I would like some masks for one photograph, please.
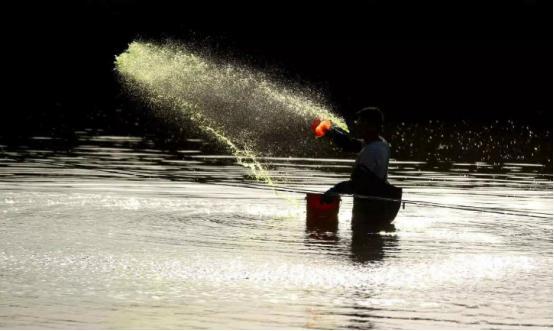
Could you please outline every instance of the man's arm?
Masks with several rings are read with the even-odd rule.
[[[341,194],[354,194],[354,184],[351,179],[348,181],[344,181],[339,183],[335,185],[324,193],[321,199],[325,203],[329,203],[334,199],[332,198],[338,196]]]
[[[348,180],[350,181],[344,181],[339,183],[335,185],[330,189],[327,192],[333,193],[337,195],[340,194],[354,194],[354,184],[352,180]]]
[[[350,180],[341,182],[335,185],[324,193],[322,200],[327,203],[331,202],[333,197],[342,194],[351,194],[374,195],[378,196],[382,195],[383,185],[386,185],[383,180],[379,179],[375,174],[364,166],[355,166]]]
[[[332,129],[328,131],[326,135],[338,146],[345,151],[355,153],[359,152],[363,145],[361,141],[353,138],[345,131],[337,127],[333,127]]]

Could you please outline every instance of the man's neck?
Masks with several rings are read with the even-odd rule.
[[[371,142],[380,140],[380,137],[378,133],[376,132],[370,132],[362,139],[365,141],[363,142],[367,144]]]

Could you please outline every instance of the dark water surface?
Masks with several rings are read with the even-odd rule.
[[[337,232],[324,232],[306,228],[303,194],[275,192],[252,180],[246,169],[236,164],[233,157],[201,153],[201,142],[191,141],[191,149],[170,153],[153,148],[137,137],[98,136],[82,134],[79,145],[68,152],[57,152],[39,143],[18,148],[0,147],[0,328],[463,328],[552,328],[552,217],[529,217],[552,214],[552,175],[536,164],[508,164],[498,167],[486,164],[454,164],[449,167],[435,167],[424,163],[391,161],[390,182],[403,187],[405,199],[497,210],[519,211],[519,215],[409,205],[397,215],[396,231],[363,238],[353,237],[350,228],[351,198],[343,198]],[[349,175],[352,160],[276,158],[262,161],[272,163],[271,174],[278,180],[286,180],[289,188],[321,191]],[[46,137],[35,137],[36,142],[52,140]]]

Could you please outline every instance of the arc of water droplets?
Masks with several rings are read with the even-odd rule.
[[[314,117],[331,119],[336,126],[348,130],[344,120],[331,112],[328,108],[311,97],[309,92],[299,90],[270,79],[262,73],[245,67],[231,64],[220,64],[192,52],[182,45],[174,43],[157,44],[134,41],[125,52],[116,57],[115,67],[127,89],[138,95],[156,109],[177,111],[183,115],[198,128],[227,146],[237,159],[238,163],[249,168],[257,179],[273,186],[273,182],[266,169],[256,160],[256,156],[274,153],[282,153],[290,155],[308,148],[314,148],[314,140],[309,141],[309,124]]]

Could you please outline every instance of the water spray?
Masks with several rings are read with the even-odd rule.
[[[319,100],[317,92],[306,89],[291,88],[290,84],[286,84],[263,73],[237,64],[216,62],[212,58],[193,51],[181,44],[170,42],[159,44],[135,41],[131,43],[126,51],[116,57],[115,66],[125,87],[132,93],[138,96],[159,112],[168,114],[173,111],[178,113],[208,136],[224,144],[237,159],[238,163],[249,168],[257,179],[273,186],[273,181],[264,167],[255,158],[259,156],[281,156],[302,155],[309,151],[312,155],[317,154],[318,150],[329,149],[329,144],[315,141],[310,135],[310,124],[313,118],[332,121],[333,125],[348,130],[345,121],[340,117],[332,113],[329,106]]]

